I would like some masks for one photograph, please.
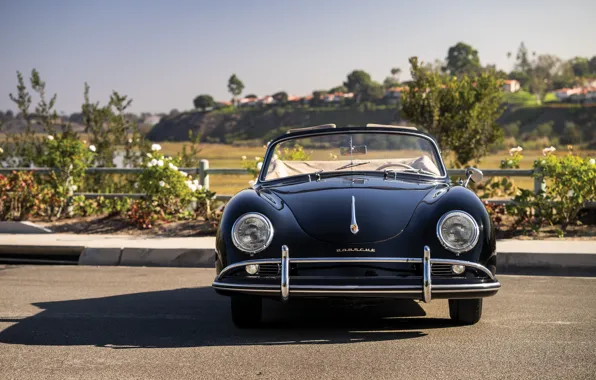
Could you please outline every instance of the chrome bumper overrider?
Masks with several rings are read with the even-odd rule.
[[[490,270],[479,264],[468,261],[430,258],[430,248],[425,245],[422,258],[376,257],[340,257],[290,258],[288,246],[284,245],[281,250],[281,259],[263,259],[242,261],[225,267],[212,284],[213,288],[226,292],[251,293],[270,295],[280,295],[282,300],[286,301],[290,298],[290,294],[302,295],[333,294],[399,294],[421,299],[426,303],[430,302],[433,295],[461,293],[469,293],[480,294],[484,292],[495,293],[501,286]],[[422,264],[422,283],[418,285],[290,285],[290,264],[324,264],[327,263],[339,264],[346,263],[366,263],[370,264],[387,263],[407,263]],[[246,266],[250,264],[280,264],[280,285],[268,284],[251,284],[227,282],[223,278],[235,269]],[[432,285],[431,267],[433,263],[439,264],[460,265],[483,272],[491,282],[477,283],[441,284]]]

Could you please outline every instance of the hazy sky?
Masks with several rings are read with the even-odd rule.
[[[596,1],[547,0],[455,1],[387,0],[339,1],[192,0],[0,0],[0,110],[15,109],[7,95],[15,90],[17,69],[28,74],[33,67],[39,70],[50,92],[58,94],[58,110],[70,113],[80,110],[84,81],[90,83],[92,99],[104,103],[113,89],[134,98],[132,112],[169,112],[172,108],[191,109],[193,96],[205,92],[220,100],[230,100],[226,84],[230,75],[235,72],[246,85],[244,94],[255,93],[260,96],[282,90],[294,95],[307,95],[314,89],[327,89],[340,84],[352,69],[367,70],[375,80],[381,81],[388,75],[391,67],[400,67],[404,73],[402,79],[408,78],[408,57],[415,55],[426,61],[445,58],[448,47],[460,41],[467,42],[479,51],[482,64],[495,63],[500,68],[509,70],[512,62],[505,57],[508,51],[515,52],[522,39],[531,51],[555,54],[565,58],[596,55]]]

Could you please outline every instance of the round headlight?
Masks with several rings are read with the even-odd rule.
[[[232,239],[235,246],[242,251],[253,254],[264,250],[271,242],[274,232],[270,220],[263,215],[258,213],[247,213],[237,219],[232,228]]]
[[[479,229],[478,225],[472,216],[465,212],[461,211],[451,211],[442,216],[437,225],[437,236],[442,245],[447,249],[458,254],[471,250],[477,244],[479,237]]]

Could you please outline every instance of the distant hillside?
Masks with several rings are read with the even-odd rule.
[[[186,112],[173,117],[165,117],[149,132],[148,138],[153,141],[181,141],[188,140],[189,131],[201,133],[201,140],[207,142],[218,142],[230,144],[234,142],[252,140],[260,143],[267,141],[291,127],[304,127],[334,122],[338,127],[350,125],[364,125],[368,123],[390,124],[394,122],[404,123],[395,107],[384,107],[373,110],[360,110],[355,108],[327,109],[300,108],[294,109],[282,109],[278,108],[241,110],[230,112],[217,111],[204,113],[198,112]],[[519,128],[519,137],[534,130],[540,125],[546,123],[552,124],[553,136],[562,136],[566,123],[574,123],[582,133],[584,142],[596,140],[596,107],[584,107],[569,105],[552,104],[539,107],[511,107],[506,110],[497,122],[502,126],[517,124]]]
[[[304,127],[330,123],[334,123],[339,127],[351,125],[363,125],[367,123],[374,123],[389,124],[400,120],[396,107],[383,107],[374,110],[342,109],[285,109],[279,108],[240,110],[235,112],[225,112],[217,111],[205,113],[197,112],[186,112],[173,117],[165,117],[148,133],[148,138],[153,141],[183,141],[188,139],[190,129],[195,133],[200,133],[202,141],[212,142],[231,143],[235,141],[257,140],[261,142],[266,141],[292,127]]]

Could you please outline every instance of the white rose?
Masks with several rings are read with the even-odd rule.
[[[181,171],[180,173],[183,177],[187,177],[189,175],[185,172]]]
[[[134,184],[134,188],[137,189],[139,188],[139,183],[137,182],[135,183]]]
[[[174,165],[172,163],[168,163],[170,164],[168,165],[170,169],[177,170],[179,169]]]
[[[195,187],[197,187],[197,190],[202,190],[203,188],[203,186],[199,184]]]
[[[0,154],[4,153],[4,151],[0,146]]]
[[[596,164],[596,160],[595,159],[591,159],[588,161],[590,165],[594,165]],[[1,152],[1,147],[0,149],[0,154]]]
[[[146,153],[146,155],[148,158],[152,158],[152,154],[150,153]]]
[[[241,160],[246,160],[247,157],[245,156],[240,157],[243,159]]]
[[[50,135],[49,136],[48,134],[47,139],[51,141],[52,140],[54,140],[54,136]]]
[[[258,161],[262,158],[259,157],[255,157],[255,160]]]
[[[510,165],[513,163],[512,160],[509,160],[508,163]]]
[[[574,195],[574,191],[573,190],[569,190],[571,191],[568,191],[567,195],[568,197],[572,197]]]
[[[70,188],[73,192],[77,190],[78,188],[78,186],[76,185],[71,185]]]
[[[94,145],[90,145],[89,148],[90,151],[95,152],[96,152],[96,147]]]
[[[151,149],[153,151],[160,151],[162,149],[160,145],[158,144],[152,144]]]
[[[262,162],[258,162],[257,167],[258,170],[261,170],[263,163]]]
[[[128,141],[129,144],[132,144],[133,142],[133,140],[129,138]]]
[[[158,165],[156,166],[162,167],[164,165],[164,161],[162,160],[158,160],[156,164]]]
[[[159,186],[161,187],[163,187],[167,184],[163,181],[159,181]]]

